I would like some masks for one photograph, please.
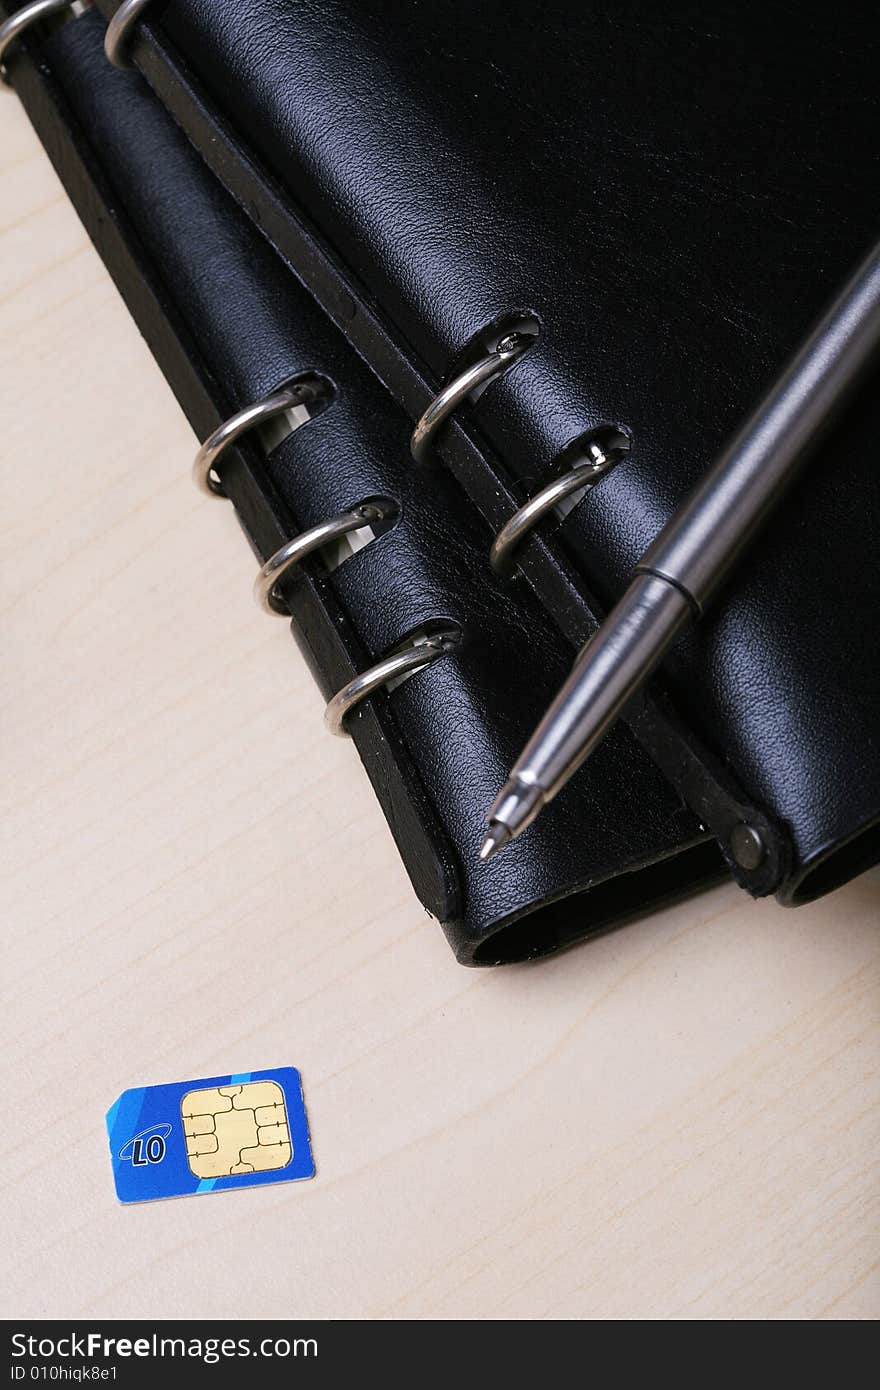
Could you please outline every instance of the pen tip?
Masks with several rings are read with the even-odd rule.
[[[508,843],[511,838],[509,829],[498,821],[490,825],[488,832],[480,850],[479,856],[482,861],[487,861]]]

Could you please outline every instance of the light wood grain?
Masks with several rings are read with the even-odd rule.
[[[260,616],[250,598],[253,562],[230,507],[198,497],[187,477],[193,437],[66,200],[13,96],[3,98],[0,483],[2,488],[3,1113],[4,1309],[6,1316],[277,1316],[742,1319],[875,1317],[880,1309],[878,1272],[878,876],[866,876],[823,902],[793,914],[725,887],[539,966],[466,972],[414,898],[352,745],[322,734],[320,699],[284,625]],[[311,1182],[124,1209],[114,1199],[102,1115],[124,1087],[293,1063],[302,1070],[319,1172]]]

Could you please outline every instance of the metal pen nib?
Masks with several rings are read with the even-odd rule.
[[[488,832],[480,852],[480,858],[485,861],[502,849],[532,823],[543,807],[547,799],[544,788],[528,771],[524,776],[520,770],[521,758],[511,776],[497,797],[487,817]]]
[[[504,826],[497,822],[490,822],[487,834],[482,844],[479,854],[480,860],[487,861],[508,843],[511,837],[510,831]]]

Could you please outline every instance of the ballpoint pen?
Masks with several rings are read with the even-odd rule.
[[[487,816],[488,831],[479,855],[486,860],[525,830],[576,772],[689,623],[700,618],[716,590],[794,478],[801,463],[864,372],[880,340],[880,244],[859,266],[775,383],[679,510],[674,514],[639,561],[628,589],[578,655],[571,673],[529,741]]]

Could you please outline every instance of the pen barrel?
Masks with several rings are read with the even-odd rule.
[[[644,554],[637,567],[638,573],[663,575],[686,592],[701,611],[774,506],[776,502],[868,366],[880,340],[880,248],[876,248],[859,267],[784,372],[691,495]]]

